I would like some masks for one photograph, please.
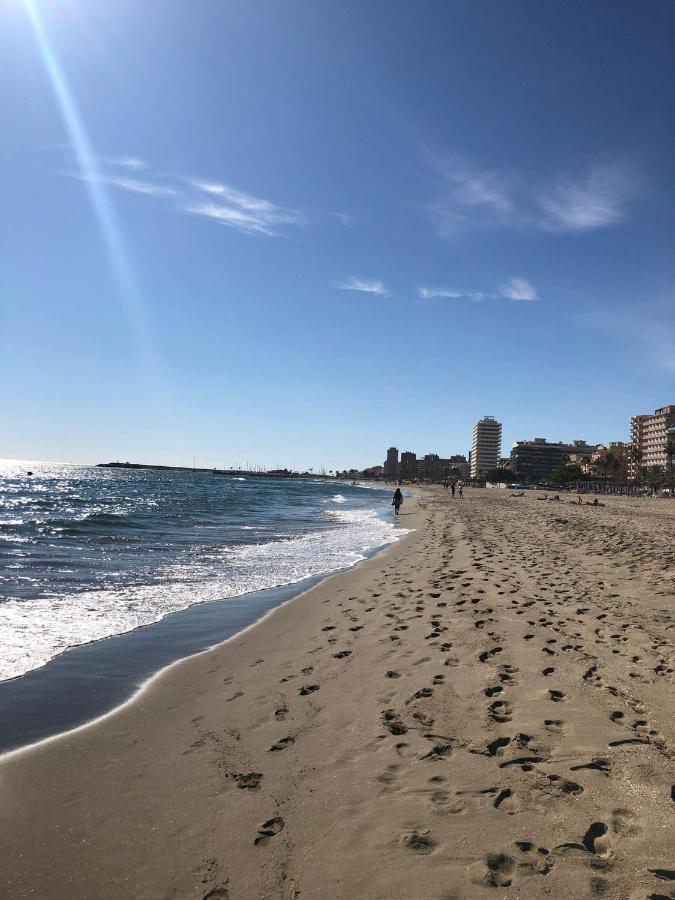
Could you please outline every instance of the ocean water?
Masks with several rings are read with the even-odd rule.
[[[240,612],[248,595],[269,588],[293,584],[356,564],[375,548],[397,539],[405,531],[392,521],[389,492],[326,481],[217,476],[208,473],[104,469],[56,464],[0,462],[0,680],[14,679],[47,664],[68,649],[132,631],[198,604],[231,599]]]

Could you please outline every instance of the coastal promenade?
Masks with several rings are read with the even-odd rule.
[[[671,502],[607,497],[605,508],[510,497],[506,491],[466,490],[463,501],[432,487],[404,503],[401,524],[416,530],[355,568],[325,580],[229,642],[164,670],[128,705],[96,724],[0,760],[0,898],[43,900],[184,900],[318,900],[324,898],[447,900],[458,898],[605,898],[623,900],[671,897],[675,866],[675,757],[673,611],[675,588],[674,506]]]

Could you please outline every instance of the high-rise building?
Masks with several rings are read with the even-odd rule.
[[[664,468],[669,464],[666,450],[669,434],[669,429],[675,426],[675,405],[669,405],[655,410],[654,415],[641,415],[633,416],[630,421],[631,441],[631,450],[628,468],[628,477],[635,480],[640,474],[641,469],[656,466]]]
[[[501,453],[501,442],[502,426],[494,417],[486,416],[476,423],[473,430],[471,458],[471,478],[480,478],[485,472],[498,467],[499,460]]]
[[[384,465],[384,476],[387,477],[394,478],[398,477],[399,471],[399,462],[398,449],[395,447],[389,447]]]
[[[542,438],[536,438],[531,441],[519,441],[514,444],[510,456],[510,467],[517,477],[535,479],[545,477],[564,465],[572,459],[576,462],[580,459],[591,458],[598,446],[589,444],[581,440],[576,440],[569,444],[559,442],[555,443],[549,442]]]
[[[400,476],[403,478],[413,478],[417,477],[417,457],[415,452],[409,451],[405,451],[401,453],[400,466]]]

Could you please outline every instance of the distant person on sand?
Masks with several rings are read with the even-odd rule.
[[[463,499],[463,486],[464,485],[460,484],[458,489],[459,493],[459,498],[462,499]]]
[[[398,487],[394,493],[392,503],[395,509],[395,513],[398,517],[399,513],[400,507],[403,501],[403,496],[401,491]]]
[[[455,495],[456,485],[455,481],[453,480],[450,485],[451,487],[452,497],[454,498]]]

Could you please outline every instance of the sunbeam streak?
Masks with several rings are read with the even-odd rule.
[[[140,366],[151,380],[156,380],[158,374],[156,357],[148,327],[143,299],[137,280],[130,264],[129,258],[113,208],[105,188],[91,143],[65,74],[52,48],[36,7],[34,0],[22,0],[30,20],[51,85],[56,96],[66,129],[73,146],[81,176],[87,187],[113,274],[120,299],[124,306],[137,348]]]

